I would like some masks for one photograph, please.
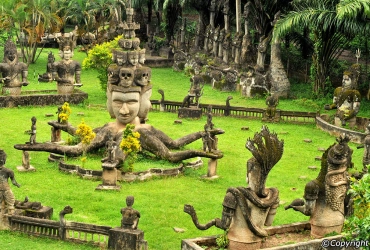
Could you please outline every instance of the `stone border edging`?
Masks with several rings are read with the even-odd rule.
[[[134,172],[130,173],[120,172],[120,178],[118,178],[118,181],[125,182],[132,182],[137,180],[142,181],[151,179],[156,176],[160,177],[164,177],[177,176],[184,173],[186,168],[191,168],[196,169],[203,165],[203,161],[198,157],[197,161],[189,163],[185,165],[181,163],[178,167],[166,169],[158,168],[153,168],[143,171]],[[51,154],[48,159],[50,161],[58,162],[58,166],[59,170],[67,173],[76,174],[82,178],[91,179],[96,179],[101,180],[103,171],[101,170],[93,170],[85,169],[77,165],[73,164],[69,164],[63,161],[62,158],[54,154]]]

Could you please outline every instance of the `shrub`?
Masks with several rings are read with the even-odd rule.
[[[137,132],[133,132],[135,126],[131,124],[127,124],[125,129],[123,133],[123,137],[121,142],[120,145],[121,150],[125,153],[126,156],[124,164],[125,170],[129,171],[127,172],[132,172],[134,163],[136,161],[137,157],[137,153],[139,152],[140,148],[140,140],[139,142],[140,134]]]

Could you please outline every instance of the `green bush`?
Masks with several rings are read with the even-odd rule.
[[[113,40],[109,42],[103,42],[105,43],[95,45],[88,53],[87,57],[83,61],[81,66],[85,69],[96,69],[98,72],[98,78],[102,89],[106,91],[107,82],[108,78],[107,71],[108,66],[112,63],[112,50],[115,48],[119,48],[118,41],[122,36],[118,36]]]
[[[354,214],[346,221],[345,228],[345,232],[349,234],[349,238],[352,239],[354,234],[356,240],[368,240],[370,229],[370,174],[366,174],[358,181],[354,181],[349,192],[353,197],[353,202]],[[370,249],[370,246],[363,246],[362,250],[363,249]]]

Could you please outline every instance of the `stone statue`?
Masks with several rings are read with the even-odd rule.
[[[65,46],[61,52],[60,50],[62,60],[54,63],[53,66],[53,78],[56,80],[58,89],[58,94],[72,94],[75,86],[79,87],[82,86],[81,80],[80,75],[81,77],[81,67],[80,63],[76,61],[71,59],[73,55],[73,51],[72,51],[70,46]]]
[[[230,56],[231,52],[231,33],[226,33],[225,38],[224,38],[222,46],[223,50],[223,62],[227,64],[229,63]]]
[[[48,61],[46,69],[46,73],[43,74],[38,76],[38,81],[41,82],[49,82],[53,81],[53,76],[52,71],[53,63],[55,62],[55,58],[53,53],[51,52],[49,52],[48,57]]]
[[[182,105],[182,107],[190,107],[190,105],[195,105],[197,108],[199,105],[199,99],[202,95],[203,93],[204,81],[202,76],[196,75],[190,79],[191,83],[190,89],[187,96],[184,99]]]
[[[253,139],[247,139],[246,147],[254,156],[247,161],[247,173],[248,187],[228,188],[223,204],[222,219],[216,218],[205,224],[199,224],[194,208],[190,205],[184,205],[184,211],[192,216],[193,222],[198,229],[205,230],[213,226],[226,230],[228,230],[227,235],[229,242],[229,249],[259,249],[263,238],[268,235],[263,226],[271,226],[279,203],[278,190],[275,188],[266,188],[265,184],[268,174],[273,167],[280,159],[283,153],[283,141],[278,139],[277,135],[269,131],[267,127],[263,126],[260,133],[256,133]]]
[[[364,148],[363,159],[362,158],[363,168],[361,173],[361,177],[364,174],[368,173],[368,167],[366,166],[370,165],[370,123],[369,123],[366,128],[365,131],[366,136],[365,136],[363,145],[357,146],[357,149],[362,148]]]
[[[335,117],[335,126],[344,126],[348,123],[352,129],[356,124],[356,116],[359,111],[360,107],[361,97],[359,91],[354,88],[355,83],[353,81],[355,76],[353,71],[349,70],[350,71],[345,71],[343,75],[342,86],[335,89],[334,93],[333,102],[332,104],[326,104],[325,107],[326,110],[337,109]]]
[[[124,35],[118,42],[119,47],[113,53],[113,64],[109,66],[108,71],[107,102],[107,108],[110,114],[116,120],[94,130],[96,136],[87,147],[81,143],[73,146],[64,145],[60,145],[52,143],[20,144],[14,146],[16,149],[34,151],[45,151],[53,153],[71,156],[78,156],[85,152],[89,152],[106,147],[106,144],[110,137],[113,137],[118,145],[122,139],[122,134],[125,129],[127,124],[135,125],[135,132],[140,133],[140,144],[142,150],[146,150],[154,154],[158,157],[173,162],[177,162],[198,156],[218,159],[223,157],[222,152],[205,152],[201,150],[183,149],[180,148],[196,140],[201,139],[205,132],[201,131],[190,134],[176,140],[171,139],[163,132],[145,123],[147,119],[147,115],[151,106],[150,99],[152,91],[152,86],[150,83],[151,69],[142,65],[139,59],[140,50],[139,46],[139,39],[135,39],[135,29],[139,29],[140,25],[132,22],[133,12],[132,8],[126,9],[127,23],[123,23]],[[62,124],[56,121],[48,122],[53,128],[62,130],[74,136],[77,129],[70,124]],[[194,90],[197,103],[201,94],[200,79],[196,78],[193,84],[196,86]],[[115,158],[122,165],[125,158],[124,153],[120,150],[116,150]],[[220,129],[214,129],[208,132],[212,135],[221,134],[225,132]],[[78,68],[64,67],[71,72],[79,72]],[[68,53],[63,56],[70,56]],[[71,61],[70,65],[75,65]],[[180,149],[176,151],[171,151],[175,149]]]
[[[311,231],[311,235],[317,238],[321,238],[330,233],[335,232],[340,234],[343,226],[345,213],[345,200],[349,185],[349,180],[347,170],[347,168],[352,167],[351,158],[353,150],[348,146],[349,136],[343,135],[337,138],[337,143],[331,146],[323,153],[320,172],[315,180],[313,180],[306,184],[304,194],[304,199],[296,199],[289,205],[284,208],[287,209],[293,208],[296,211],[300,212],[305,215],[310,216]]]
[[[36,142],[36,121],[37,121],[36,117],[33,116],[31,119],[32,125],[31,124],[31,129],[29,133],[30,133],[30,138],[29,143],[31,144],[35,144]]]
[[[8,179],[10,179],[13,185],[17,186],[19,188],[20,186],[15,179],[13,171],[5,167],[4,165],[6,162],[7,155],[6,154],[3,150],[0,150],[0,205],[4,200],[7,209],[7,213],[9,214],[13,214],[14,212],[14,208],[15,198],[13,193],[8,183]]]
[[[273,95],[269,94],[269,95],[266,99],[266,103],[267,107],[265,112],[265,116],[266,120],[270,120],[271,121],[275,119],[276,112],[276,108],[279,102],[279,96],[277,95]]]
[[[122,218],[121,223],[121,228],[124,228],[136,230],[139,222],[140,217],[140,213],[136,210],[132,208],[132,206],[134,203],[134,197],[132,196],[127,196],[126,199],[126,205],[127,207],[121,209]]]
[[[218,42],[218,57],[223,58],[223,43],[225,36],[225,29],[221,29],[219,33]]]
[[[108,141],[106,142],[106,146],[107,156],[104,160],[104,161],[113,162],[115,161],[115,154],[117,146],[117,144],[113,139],[113,137],[110,137]]]
[[[4,58],[2,63],[0,63],[0,72],[2,76],[0,79],[4,84],[2,90],[2,94],[20,95],[22,86],[26,86],[29,84],[27,79],[28,73],[28,67],[24,62],[19,62],[18,57],[17,50],[16,46],[9,37],[5,44],[4,49]]]

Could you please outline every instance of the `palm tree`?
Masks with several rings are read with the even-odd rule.
[[[364,8],[350,8],[351,12],[351,16],[357,18],[343,18],[349,14],[347,7],[347,12],[343,7],[354,0],[294,0],[292,3],[293,10],[282,16],[282,18],[276,23],[274,33],[275,38],[281,38],[292,32],[303,31],[305,28],[310,30],[314,45],[311,70],[313,85],[313,92],[316,94],[326,94],[327,90],[326,87],[328,80],[329,73],[332,66],[346,46],[356,34],[363,32],[366,26],[366,22],[359,15]],[[355,0],[358,2],[368,10],[370,2],[365,0]],[[336,11],[341,10],[341,17]]]
[[[55,0],[10,0],[2,3],[0,13],[0,28],[6,31],[11,35],[15,35],[20,43],[20,45],[24,60],[27,63],[35,63],[41,51],[36,56],[38,47],[46,27],[53,29],[57,28],[60,24],[61,20],[53,10],[53,6],[55,6]]]

